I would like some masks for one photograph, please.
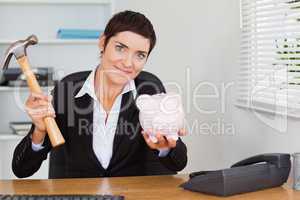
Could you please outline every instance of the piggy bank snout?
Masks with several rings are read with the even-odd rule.
[[[144,130],[148,130],[159,131],[165,135],[165,136],[174,138],[178,138],[178,133],[179,129],[183,128],[184,120],[184,114],[180,95],[166,94],[157,94],[152,96],[148,95],[142,95],[138,97],[137,102],[137,106],[140,110],[139,115],[140,124]]]

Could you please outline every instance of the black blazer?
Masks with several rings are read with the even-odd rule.
[[[113,144],[113,154],[107,169],[104,169],[98,160],[93,150],[92,134],[93,114],[93,100],[86,94],[78,98],[74,98],[81,88],[91,71],[84,71],[71,74],[67,76],[57,84],[52,92],[53,98],[53,105],[56,112],[56,121],[66,141],[62,146],[52,149],[50,141],[47,135],[43,144],[45,148],[37,152],[33,151],[31,145],[31,135],[34,129],[34,124],[28,133],[17,146],[14,152],[12,164],[12,169],[15,175],[20,178],[31,176],[40,168],[42,162],[47,158],[47,154],[51,151],[49,169],[49,178],[99,177],[122,176],[157,175],[162,174],[174,174],[184,168],[187,162],[187,150],[185,144],[179,139],[175,148],[172,149],[167,156],[162,158],[158,157],[158,151],[150,149],[145,142],[141,134],[141,127],[139,121],[139,112],[136,106],[131,92],[123,94],[118,122]],[[137,96],[141,94],[153,94],[166,92],[161,82],[157,77],[150,73],[142,71],[136,78],[135,81],[137,92]]]

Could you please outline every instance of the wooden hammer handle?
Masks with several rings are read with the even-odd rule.
[[[25,56],[22,57],[17,59],[18,62],[23,72],[26,77],[27,82],[31,92],[38,93],[42,93],[42,90],[39,84],[38,83],[36,78],[29,65],[28,58]],[[46,117],[45,116],[44,121],[48,135],[50,139],[52,146],[55,147],[65,143],[65,141],[58,127],[54,118],[52,117]]]

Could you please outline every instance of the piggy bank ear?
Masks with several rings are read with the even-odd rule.
[[[180,95],[175,93],[170,93],[165,95],[161,102],[160,107],[161,110],[167,113],[177,112],[181,107],[182,106],[181,99]]]
[[[143,110],[147,108],[147,104],[148,106],[151,100],[151,96],[146,94],[138,96],[136,100],[136,104],[139,110]]]

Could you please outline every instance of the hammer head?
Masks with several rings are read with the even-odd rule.
[[[16,59],[26,56],[26,50],[29,45],[34,45],[38,43],[38,40],[36,36],[35,35],[31,35],[24,40],[19,40],[10,45],[6,51],[3,63],[1,64],[0,69],[2,69],[4,70],[8,68],[9,63],[12,56],[13,54],[16,58]]]

